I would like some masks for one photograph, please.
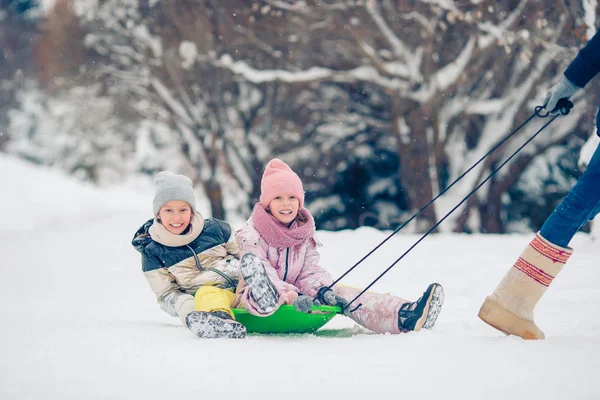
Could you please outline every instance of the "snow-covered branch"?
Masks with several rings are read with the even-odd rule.
[[[419,82],[421,79],[420,67],[423,55],[421,51],[412,52],[394,32],[388,25],[383,17],[381,16],[379,8],[374,2],[368,2],[368,4],[365,8],[368,13],[379,29],[384,37],[390,45],[395,56],[398,58],[403,60],[406,66],[406,70],[409,71],[413,81]]]
[[[234,61],[231,56],[226,54],[221,56],[217,65],[230,70],[234,73],[242,76],[249,81],[255,83],[275,82],[298,83],[308,83],[329,80],[341,82],[349,82],[360,81],[369,82],[382,85],[397,90],[406,90],[408,86],[405,81],[381,76],[375,68],[368,66],[362,66],[346,71],[339,71],[331,69],[319,67],[314,67],[304,71],[290,71],[278,69],[270,70],[259,70],[254,68],[244,61]]]

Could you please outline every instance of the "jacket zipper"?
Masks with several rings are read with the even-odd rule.
[[[285,268],[284,272],[283,281],[285,282],[287,277],[288,271],[288,266],[289,252],[289,248],[286,248],[286,257]]]
[[[209,268],[208,270],[216,273],[225,279],[231,287],[235,287],[236,286],[232,280],[226,275],[220,271],[214,268]],[[201,266],[198,258],[196,253],[191,246],[187,245],[185,246],[189,248],[193,254],[196,266],[201,272],[205,272],[206,270]]]

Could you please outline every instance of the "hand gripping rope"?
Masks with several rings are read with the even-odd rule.
[[[345,272],[329,286],[330,289],[359,265],[377,250],[392,237],[407,225],[429,206],[445,193],[497,149],[507,141],[526,125],[535,117],[544,118],[553,115],[550,119],[509,157],[489,174],[485,179],[472,190],[452,209],[426,232],[407,250],[364,289],[341,310],[342,314],[346,307],[347,308],[378,281],[393,267],[433,231],[471,196],[516,155],[540,133],[557,118],[562,115],[567,115],[573,106],[572,102],[563,97],[558,103],[554,110],[550,112],[546,111],[543,106],[537,106],[533,114],[501,141],[493,147],[467,170],[399,227],[395,229],[392,233],[357,262]],[[351,312],[356,311],[363,303],[359,303]]]

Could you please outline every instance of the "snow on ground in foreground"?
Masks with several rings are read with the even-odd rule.
[[[600,394],[600,343],[598,242],[581,233],[573,240],[574,256],[538,306],[536,321],[545,331],[547,340],[534,342],[504,336],[476,319],[477,310],[527,243],[532,235],[435,235],[427,238],[373,288],[415,300],[431,281],[439,281],[446,289],[446,303],[434,330],[400,335],[373,335],[355,325],[352,321],[339,315],[315,335],[251,336],[244,340],[200,340],[159,309],[141,271],[139,255],[129,244],[134,231],[151,215],[152,186],[100,190],[4,156],[0,160],[2,222],[0,226],[1,275],[0,284],[0,399],[197,399],[245,397],[267,399],[369,399],[443,398],[448,399],[596,399]],[[386,237],[386,233],[364,228],[354,231],[318,232],[322,243],[322,263],[336,277]],[[364,287],[417,240],[419,236],[399,234],[342,282]]]

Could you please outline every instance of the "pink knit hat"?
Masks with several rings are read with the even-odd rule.
[[[277,196],[283,194],[291,194],[295,196],[299,199],[299,208],[302,209],[304,202],[304,193],[302,183],[297,174],[285,163],[279,159],[275,158],[269,162],[265,168],[261,182],[261,189],[260,204],[266,209],[272,200]]]

